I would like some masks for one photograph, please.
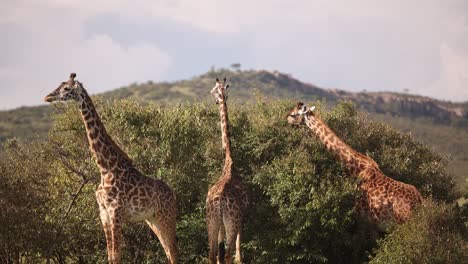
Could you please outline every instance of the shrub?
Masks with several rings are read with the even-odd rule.
[[[283,116],[295,102],[261,100],[247,105],[229,104],[235,168],[247,184],[251,203],[245,222],[242,245],[244,258],[249,263],[348,263],[353,250],[352,237],[354,233],[355,221],[353,206],[357,193],[355,179],[349,176],[343,167],[305,127],[297,128],[288,125]],[[7,152],[0,161],[0,200],[1,212],[0,262],[18,256],[23,259],[29,255],[32,262],[48,258],[56,262],[99,263],[106,262],[105,241],[93,192],[100,180],[99,171],[89,152],[83,125],[75,105],[69,105],[59,110],[47,140],[26,144],[18,142],[6,146]],[[205,263],[208,249],[204,214],[207,189],[220,177],[224,157],[220,140],[219,116],[216,105],[186,104],[163,107],[152,105],[142,105],[130,99],[106,104],[97,103],[99,113],[110,135],[131,157],[140,171],[151,177],[161,178],[173,188],[177,195],[179,210],[177,233],[179,241],[181,263]],[[415,185],[426,195],[432,195],[442,201],[454,200],[452,177],[447,174],[445,160],[425,146],[414,141],[410,136],[401,134],[387,126],[367,120],[350,103],[341,103],[331,111],[326,111],[323,103],[318,102],[321,115],[335,132],[357,150],[368,154],[378,162],[387,175]],[[156,237],[144,223],[125,225],[124,230],[123,261],[138,263],[166,263],[165,255]]]
[[[463,236],[463,232],[466,232],[466,227],[462,221],[462,212],[459,207],[442,203],[432,202],[431,200],[427,200],[424,207],[421,207],[416,213],[413,218],[404,224],[394,227],[394,230],[378,242],[379,247],[374,251],[374,255],[371,259],[369,263],[374,264],[385,263],[464,263],[468,258],[468,243]]]

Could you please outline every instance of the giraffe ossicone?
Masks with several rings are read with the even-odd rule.
[[[116,264],[121,263],[121,232],[123,222],[146,221],[150,227],[160,240],[170,264],[175,264],[178,260],[178,253],[176,237],[176,223],[177,211],[175,194],[168,185],[161,180],[143,175],[138,171],[129,157],[113,140],[108,134],[97,112],[91,99],[81,83],[75,80],[76,74],[72,73],[68,81],[62,83],[43,99],[47,102],[58,102],[77,101],[80,109],[83,123],[84,123],[90,149],[101,172],[101,180],[96,192],[96,196],[106,240],[109,263]]]

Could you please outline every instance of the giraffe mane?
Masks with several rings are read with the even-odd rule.
[[[341,141],[344,145],[347,148],[353,152],[353,155],[357,156],[366,160],[373,164],[376,168],[380,170],[378,165],[375,161],[375,160],[357,151],[347,143],[338,136],[334,130],[329,127],[317,113],[314,113],[314,118],[318,119],[318,120],[328,128],[328,132],[332,134],[332,136],[333,136],[341,140]],[[305,114],[308,115],[312,115],[311,111]]]
[[[96,118],[96,122],[98,122],[100,127],[104,128],[102,132],[104,133],[107,138],[109,144],[111,144],[120,156],[127,160],[130,164],[130,165],[134,165],[132,160],[125,151],[122,150],[119,146],[107,132],[107,131],[104,126],[99,115]],[[90,98],[90,97],[83,85],[83,84],[78,82],[80,85],[84,94],[84,96]],[[90,99],[89,101],[90,103],[90,107],[95,108],[94,102]]]

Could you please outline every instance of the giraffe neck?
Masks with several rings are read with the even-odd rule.
[[[81,112],[82,119],[84,123],[91,152],[92,152],[99,167],[102,175],[104,175],[111,171],[118,169],[122,169],[132,165],[130,158],[121,150],[108,134],[98,114],[92,101],[87,92],[83,90],[82,99],[81,103],[79,107]]]
[[[370,158],[358,152],[353,149],[338,137],[324,122],[316,113],[312,114],[305,115],[305,120],[306,124],[326,146],[329,151],[336,154],[339,160],[342,161],[346,168],[350,171],[352,175],[360,178],[367,181],[369,177],[372,177],[376,175],[368,175],[365,173],[360,173],[367,169],[371,166],[378,169],[377,163]]]
[[[225,159],[223,173],[223,177],[231,178],[232,176],[232,167],[231,146],[229,128],[229,122],[228,118],[227,107],[225,99],[224,99],[219,103],[220,113],[222,140],[222,142],[223,148],[225,152]]]

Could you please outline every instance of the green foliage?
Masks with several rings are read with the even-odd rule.
[[[251,202],[244,226],[243,253],[247,263],[348,263],[355,245],[351,242],[355,230],[354,203],[357,193],[355,179],[348,177],[343,167],[306,128],[290,127],[283,116],[295,102],[259,100],[246,105],[230,104],[229,110],[232,134],[233,156],[236,169],[247,184]],[[32,262],[49,258],[55,262],[100,263],[106,262],[105,242],[93,193],[100,179],[99,172],[89,152],[83,125],[75,106],[71,104],[60,110],[46,140],[25,144],[15,140],[7,143],[5,156],[0,161],[0,203],[1,209],[0,260],[20,258]],[[177,232],[180,250],[181,263],[207,263],[207,239],[204,214],[207,189],[220,177],[224,157],[220,141],[219,115],[215,105],[183,104],[166,107],[140,104],[130,99],[108,103],[97,103],[99,113],[110,135],[134,161],[139,170],[149,176],[163,179],[176,191],[179,209]],[[350,103],[341,103],[331,111],[325,111],[325,103],[318,102],[318,108],[325,121],[351,146],[375,158],[387,175],[415,185],[426,195],[432,195],[440,201],[453,201],[454,189],[444,159],[409,136],[401,134],[387,126],[367,120]],[[124,247],[123,258],[126,263],[167,263],[162,248],[152,231],[143,224],[129,224],[124,227]]]
[[[448,168],[450,173],[456,176],[454,179],[459,190],[464,191],[468,191],[468,183],[467,179],[468,165],[468,130],[454,127],[450,127],[438,124],[435,124],[428,120],[418,119],[411,119],[380,114],[373,114],[369,117],[375,120],[386,123],[398,130],[409,133],[420,142],[432,147],[436,151],[446,156],[448,160]]]
[[[6,142],[8,152],[1,161],[0,166],[0,173],[1,177],[0,186],[0,254],[4,258],[15,259],[19,258],[19,251],[26,258],[33,262],[37,259],[36,253],[46,251],[48,242],[54,239],[54,232],[53,228],[47,220],[47,216],[51,208],[48,205],[48,169],[43,167],[41,163],[33,162],[31,160],[46,160],[50,161],[45,151],[43,151],[44,144],[39,143],[35,144],[33,148],[28,148],[21,146],[17,140],[13,139]]]
[[[468,103],[452,103],[424,97],[406,94],[388,93],[350,93],[343,91],[322,89],[316,86],[301,82],[290,75],[274,71],[254,70],[233,71],[226,69],[216,69],[190,79],[170,83],[166,82],[156,83],[149,81],[145,83],[135,83],[99,95],[103,100],[110,101],[118,99],[135,98],[145,103],[152,102],[164,106],[190,102],[206,102],[210,98],[207,94],[207,87],[212,87],[214,79],[221,76],[227,76],[231,85],[230,97],[244,103],[252,100],[252,94],[259,94],[274,98],[295,98],[299,100],[319,100],[326,99],[330,105],[336,105],[339,100],[345,98],[354,102],[360,109],[370,113],[371,118],[383,121],[404,132],[411,132],[417,140],[427,144],[443,154],[449,156],[449,171],[456,176],[455,181],[461,191],[468,190],[467,176],[468,166]],[[50,115],[54,107],[50,106],[24,107],[8,111],[0,111],[0,143],[10,138],[15,137],[31,140],[37,137],[45,138],[52,122]],[[90,87],[89,92],[93,93]]]
[[[416,213],[414,218],[402,225],[396,226],[390,234],[378,242],[379,246],[374,252],[375,255],[370,260],[369,264],[390,263],[439,263],[443,264],[450,263],[464,263],[468,258],[468,246],[466,234],[466,227],[462,221],[462,212],[458,206],[456,207],[442,203],[435,203],[428,200]],[[465,211],[465,221],[467,215]]]

